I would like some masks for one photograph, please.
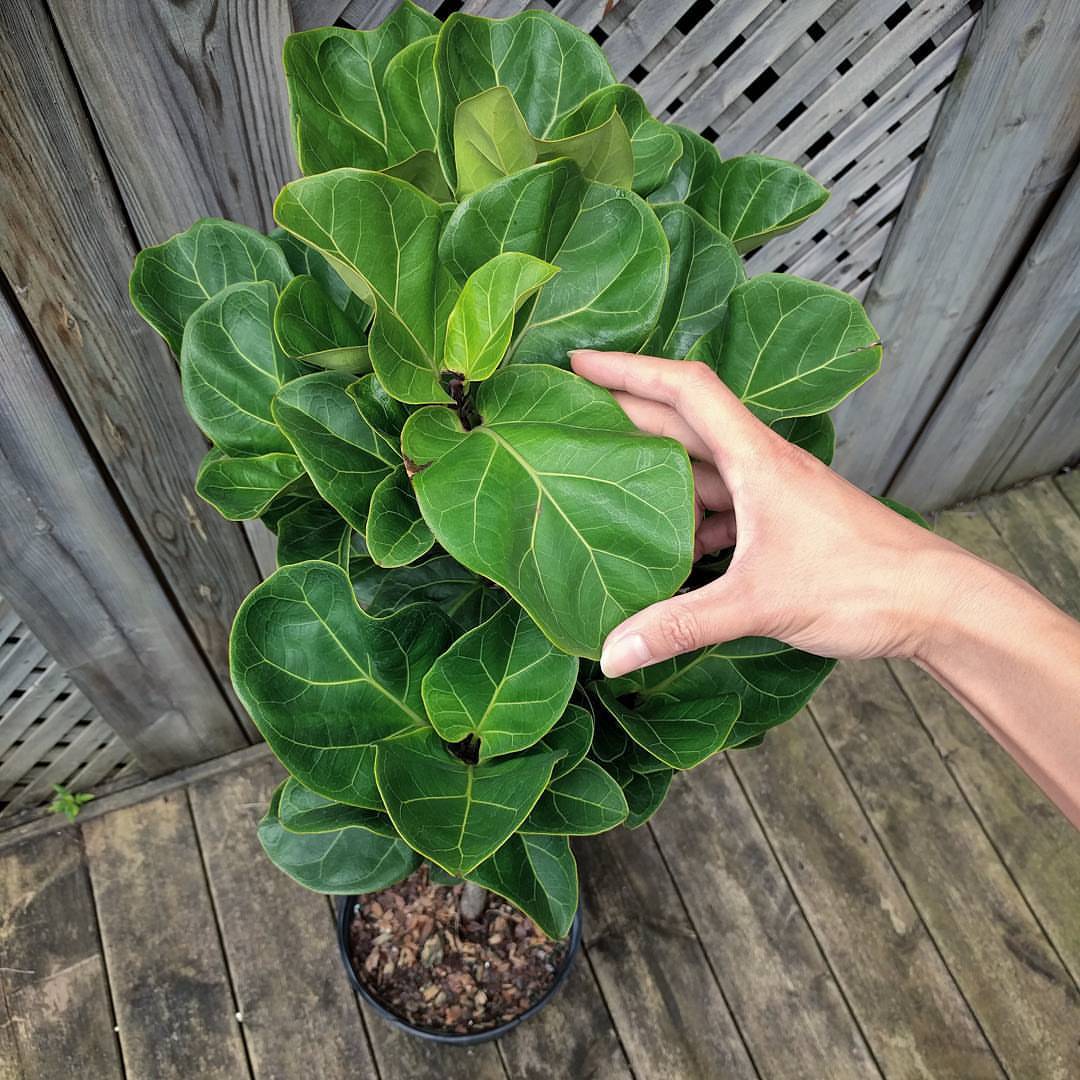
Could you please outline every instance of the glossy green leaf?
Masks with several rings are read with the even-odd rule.
[[[382,812],[336,802],[308,789],[291,776],[280,789],[278,816],[280,824],[289,832],[303,834],[334,832],[348,828],[362,828],[381,836],[397,839],[397,835],[387,815]]]
[[[385,389],[401,401],[423,403],[448,400],[439,382],[441,367],[436,326],[438,272],[436,253],[443,213],[437,203],[406,182],[380,173],[351,169],[342,169],[288,183],[275,202],[274,215],[280,225],[321,252],[356,293],[375,304],[376,316],[369,335],[370,360]]]
[[[555,133],[556,139],[576,135],[596,129],[613,115],[618,115],[629,136],[632,158],[630,187],[640,195],[647,195],[664,182],[683,153],[683,147],[678,131],[652,117],[640,95],[628,86],[618,83],[596,91],[560,122]]]
[[[320,495],[357,531],[364,532],[372,494],[379,483],[400,465],[399,433],[405,418],[404,408],[384,391],[373,374],[357,380],[343,372],[325,372],[308,375],[287,385],[273,402],[273,416],[307,471]]]
[[[525,820],[550,778],[555,756],[543,751],[476,765],[467,764],[450,753],[429,727],[383,741],[376,748],[376,778],[385,806],[400,835],[419,853],[451,874],[465,875],[491,856]]]
[[[803,707],[836,663],[766,638],[743,638],[692,652],[616,679],[604,679],[593,686],[604,704],[634,740],[658,758],[675,768],[690,768],[713,753],[739,743],[792,717]]]
[[[669,276],[666,293],[656,326],[640,350],[643,354],[678,359],[685,357],[694,343],[703,335],[722,325],[726,317],[728,297],[734,287],[746,280],[745,269],[730,240],[709,224],[695,211],[684,205],[675,203],[656,207],[657,216],[663,226],[671,254]]]
[[[505,86],[494,86],[458,104],[453,123],[454,156],[456,164],[458,198],[463,199],[501,178],[512,175],[536,163],[538,156],[537,146],[511,93]]]
[[[833,408],[879,369],[882,351],[880,341],[861,304],[853,297],[824,285],[782,274],[766,274],[751,279],[733,289],[728,302],[728,313],[721,335],[708,335],[694,346],[689,356],[706,361],[753,412],[769,424],[785,418],[816,415]]]
[[[594,740],[589,755],[622,782],[629,772],[642,773],[670,771],[670,767],[647,751],[630,737],[623,726],[614,718],[601,701],[598,705],[599,716],[595,724]]]
[[[628,807],[628,815],[625,822],[627,828],[634,829],[644,825],[659,809],[667,795],[674,774],[671,769],[658,772],[642,773],[633,773],[623,786],[623,791]]]
[[[790,442],[806,450],[826,464],[831,464],[835,450],[835,428],[827,413],[812,416],[788,418],[773,422],[770,426]]]
[[[461,290],[447,323],[444,360],[447,369],[463,376],[468,381],[487,379],[500,364],[511,341],[515,314],[524,302],[539,291],[558,271],[557,267],[525,253],[507,252],[494,257],[471,274]]]
[[[372,309],[358,296],[351,289],[341,276],[318,251],[280,227],[275,227],[268,236],[281,248],[294,275],[306,275],[314,278],[333,302],[345,315],[351,324],[366,329],[372,318]]]
[[[336,831],[302,835],[285,830],[278,817],[281,787],[272,798],[269,810],[258,826],[259,841],[270,860],[281,870],[300,884],[317,892],[332,894],[356,894],[384,889],[408,876],[419,866],[420,858],[401,840],[389,838],[363,828],[347,828]]]
[[[246,597],[235,618],[230,641],[230,667],[235,690],[264,738],[289,771],[308,788],[334,800],[373,809],[369,779],[370,747],[381,739],[414,728],[429,729],[420,694],[421,678],[451,641],[451,627],[441,612],[432,605],[409,605],[384,618],[375,618],[360,610],[346,571],[330,563],[313,561],[280,568]]]
[[[564,137],[537,141],[538,159],[544,161],[565,157],[575,162],[586,179],[617,188],[630,189],[634,178],[634,157],[629,133],[618,112],[611,112],[607,119],[597,126]]]
[[[545,12],[527,11],[505,19],[491,19],[455,13],[447,19],[437,38],[435,64],[440,100],[439,154],[447,167],[448,178],[455,183],[457,176],[453,161],[453,127],[458,104],[496,85],[509,88],[534,138],[549,139],[561,119],[573,111],[592,92],[615,81],[611,68],[598,45],[585,33]]]
[[[306,501],[283,516],[278,523],[276,557],[277,565],[282,566],[315,559],[336,563],[348,571],[353,530],[337,511],[320,499]]]
[[[248,227],[219,219],[202,219],[186,231],[174,236],[163,244],[146,248],[136,255],[129,284],[131,300],[141,315],[168,343],[178,356],[181,351],[184,329],[191,315],[206,301],[229,286],[247,282],[268,281],[283,289],[293,275],[280,248],[268,238]]]
[[[415,561],[427,553],[434,544],[434,538],[419,510],[408,475],[403,465],[399,465],[379,483],[372,493],[365,537],[369,555],[380,567],[399,567]]]
[[[269,529],[276,534],[282,519],[290,513],[315,501],[320,501],[318,494],[308,477],[304,475],[297,479],[279,494],[273,498],[265,510],[260,513],[259,520]]]
[[[501,371],[477,388],[474,405],[483,423],[465,432],[451,409],[433,407],[413,413],[402,432],[403,452],[420,468],[412,480],[422,512],[439,543],[464,565],[503,586],[528,612],[554,644],[569,653],[597,658],[605,635],[627,616],[673,593],[689,573],[692,554],[692,478],[685,450],[674,441],[642,435],[605,391],[568,372],[544,366],[514,366]]]
[[[437,144],[438,110],[438,90],[435,76],[434,59],[436,37],[432,26],[432,33],[428,36],[415,40],[395,55],[386,68],[383,84],[385,98],[395,134],[395,156],[407,148],[410,157],[424,152],[437,163],[437,157],[434,152]]]
[[[519,830],[523,833],[532,833],[558,835],[591,835],[606,831],[623,823],[628,813],[627,803],[620,785],[596,762],[587,759],[580,762],[575,768],[552,780]]]
[[[402,180],[416,188],[425,195],[439,203],[449,202],[453,200],[453,194],[447,184],[438,157],[433,151],[421,150],[403,161],[385,170],[386,175]]]
[[[197,474],[195,487],[196,493],[228,520],[244,520],[258,517],[266,510],[270,503],[304,473],[303,467],[294,454],[274,453],[252,456],[230,456],[214,448],[205,457]]]
[[[828,191],[805,171],[792,163],[759,155],[751,154],[725,160],[720,169],[721,202],[718,224],[722,232],[731,238],[739,252],[744,253],[754,249],[767,239],[793,229],[804,221],[828,200]]]
[[[539,741],[538,746],[551,751],[559,756],[553,772],[553,779],[559,778],[572,770],[584,759],[592,744],[594,731],[594,721],[591,712],[586,708],[572,703],[557,722]]]
[[[282,354],[271,327],[278,295],[273,284],[265,281],[228,286],[203,304],[189,317],[181,353],[181,372],[184,401],[194,420],[217,448],[237,454],[291,453],[292,446],[276,425],[270,405],[279,388],[304,372],[299,362]]]
[[[320,284],[312,276],[304,275],[294,278],[278,297],[273,319],[274,330],[279,346],[285,354],[319,367],[361,373],[369,371],[371,366],[366,343],[367,337],[362,327],[351,321],[335,304]]]
[[[472,736],[478,737],[480,761],[527,748],[543,737],[563,714],[575,684],[578,666],[577,659],[555,649],[520,605],[510,602],[489,619],[461,637],[437,660],[424,678],[421,694],[432,725],[444,740],[453,744]]]
[[[662,184],[647,196],[652,204],[683,203],[699,213],[710,224],[719,229],[722,192],[721,173],[723,162],[716,147],[701,135],[675,123],[666,126],[677,135],[682,145],[682,152]]]
[[[460,281],[504,251],[521,251],[556,265],[561,272],[546,285],[517,331],[508,356],[515,362],[538,362],[567,367],[567,351],[587,343],[593,348],[635,350],[648,335],[659,314],[667,283],[668,246],[662,227],[649,206],[631,192],[586,181],[576,165],[565,158],[537,165],[489,186],[459,205],[446,224],[439,246],[440,256]]]
[[[928,521],[917,511],[896,500],[882,496],[876,498],[885,506],[923,528],[932,531],[932,527]]]
[[[521,910],[550,938],[560,940],[569,934],[578,906],[578,879],[576,863],[566,837],[515,834],[492,856],[469,873],[468,879],[505,898]]]
[[[398,129],[388,97],[392,92],[410,92],[404,71],[401,75],[404,86],[386,79],[391,61],[408,46],[438,31],[439,21],[407,0],[376,29],[364,31],[327,27],[290,35],[285,42],[283,57],[291,107],[293,134],[300,168],[308,175],[346,166],[381,170],[410,154],[411,141]]]

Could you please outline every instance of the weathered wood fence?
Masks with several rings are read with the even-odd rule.
[[[8,813],[41,799],[53,781],[86,787],[124,771],[154,774],[242,746],[256,737],[229,688],[225,646],[233,611],[273,560],[265,531],[228,525],[195,498],[191,487],[204,442],[183,411],[174,360],[128,304],[126,282],[133,254],[209,213],[267,228],[273,195],[294,174],[279,49],[287,32],[334,22],[360,28],[378,24],[394,0],[102,0],[5,0],[0,7],[0,354],[0,796]],[[500,0],[420,0],[428,9],[505,16],[527,6],[553,9],[600,40],[619,76],[637,87],[657,114],[703,131],[726,153],[757,151],[798,160],[834,191],[831,201],[809,223],[750,257],[752,273],[783,268],[863,295],[887,347],[884,372],[845,406],[840,416],[839,467],[863,485],[929,509],[1058,468],[1080,457],[1080,180],[1074,176],[1080,139],[1080,7],[1074,0]]]

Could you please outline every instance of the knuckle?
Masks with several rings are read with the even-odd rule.
[[[687,394],[700,394],[706,387],[711,388],[717,377],[711,368],[705,363],[701,361],[686,361],[683,382],[683,392]]]
[[[659,633],[664,644],[671,653],[681,653],[696,648],[699,640],[699,625],[695,614],[683,605],[671,607],[662,614],[659,626]]]

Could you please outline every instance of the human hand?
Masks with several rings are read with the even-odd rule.
[[[600,665],[611,678],[693,649],[746,636],[767,636],[819,655],[841,658],[918,657],[921,645],[956,588],[958,564],[975,558],[879,503],[758,420],[705,364],[580,349],[570,355],[576,373],[610,390],[634,423],[645,432],[675,438],[685,446],[693,463],[697,517],[695,557],[735,546],[729,570],[710,584],[656,604],[631,617],[608,634]]]

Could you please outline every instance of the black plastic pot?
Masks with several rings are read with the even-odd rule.
[[[432,1030],[416,1026],[386,1008],[361,981],[353,967],[350,956],[349,933],[354,905],[363,901],[361,896],[339,896],[337,915],[337,924],[340,955],[352,987],[376,1013],[389,1023],[412,1035],[434,1042],[464,1046],[473,1045],[499,1038],[536,1014],[547,1005],[566,980],[580,947],[581,938],[582,910],[579,904],[571,929],[568,948],[552,985],[540,999],[516,1018],[496,1027],[475,1033],[458,1034]]]

